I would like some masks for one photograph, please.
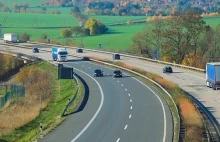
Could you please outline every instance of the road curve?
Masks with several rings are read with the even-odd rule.
[[[132,142],[136,141],[141,142],[143,141],[168,142],[172,141],[173,127],[171,114],[166,102],[163,99],[154,89],[146,86],[131,76],[127,76],[115,79],[111,76],[113,71],[110,69],[90,62],[82,61],[78,61],[75,59],[71,59],[71,61],[64,63],[77,69],[73,70],[82,77],[87,82],[89,89],[89,98],[87,104],[83,110],[67,117],[66,121],[55,129],[52,133],[45,137],[42,141],[73,141],[75,140],[80,142],[91,141],[99,142],[98,141],[108,142],[112,141],[119,142],[119,141]],[[103,69],[106,76],[94,78],[98,83],[97,83],[90,77],[88,75],[92,76],[94,69],[98,68]],[[31,50],[18,48],[17,47],[6,49],[15,52],[21,52],[30,55],[36,55]],[[97,84],[100,84],[101,90],[103,91],[104,99],[103,105],[95,118],[92,120],[100,105],[101,101],[101,91]],[[42,52],[37,56],[51,61],[51,54],[47,52]],[[77,139],[73,139],[84,129],[85,130]]]
[[[215,90],[215,91],[211,89],[206,87],[206,81],[205,74],[203,73],[198,72],[190,70],[174,67],[174,73],[172,74],[166,74],[162,73],[162,69],[164,65],[151,62],[144,60],[137,59],[133,58],[125,57],[122,56],[122,58],[120,61],[132,66],[144,69],[144,70],[157,74],[170,81],[174,83],[179,85],[182,89],[190,94],[203,104],[206,108],[215,118],[218,122],[220,125],[220,99],[219,94],[220,94],[219,90]],[[68,52],[72,54],[82,55],[83,56],[91,56],[98,57],[104,59],[112,60],[112,55],[110,54],[101,53],[97,52],[86,51],[82,54],[77,54],[74,49],[69,49],[68,47]],[[40,45],[33,45],[33,44],[30,46],[36,46],[40,48],[50,48],[50,46]]]

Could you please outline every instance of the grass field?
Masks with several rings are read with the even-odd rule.
[[[35,40],[40,39],[42,34],[47,34],[48,38],[49,38],[58,42],[65,43],[66,39],[61,37],[60,36],[60,30],[63,28],[52,28],[54,27],[75,26],[79,23],[71,15],[67,14],[56,15],[50,14],[43,14],[7,13],[0,13],[0,17],[4,17],[0,20],[3,27],[7,26],[8,27],[14,27],[12,28],[3,28],[1,33],[8,33],[6,32],[16,33],[20,35],[25,32],[31,35],[31,40]],[[146,24],[132,24],[134,25],[112,26],[108,26],[109,30],[107,34],[96,36],[91,36],[79,38],[73,38],[78,47],[80,46],[81,38],[85,48],[89,48],[98,49],[98,44],[102,44],[104,50],[112,50],[116,52],[120,50],[124,51],[128,51],[132,45],[132,38],[134,34],[142,30]],[[103,23],[108,24],[116,22],[125,22],[128,20],[139,20],[147,17],[144,16],[125,16],[121,17],[117,16],[90,16],[102,21]],[[213,27],[220,23],[220,17],[211,17],[209,18],[204,18],[207,24],[211,25]],[[37,27],[49,27],[44,29],[33,29]],[[19,26],[21,28],[15,28]],[[31,28],[24,28],[29,27]]]
[[[0,17],[2,17],[0,21],[3,27],[58,27],[71,26],[78,25],[78,23],[76,19],[73,16],[69,15],[64,15],[46,14],[40,14],[22,13],[0,13]]]

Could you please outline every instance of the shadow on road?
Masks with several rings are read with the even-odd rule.
[[[89,88],[87,84],[81,77],[76,74],[75,74],[78,79],[80,80],[83,85],[84,88],[82,93],[83,95],[78,106],[77,106],[75,110],[72,110],[74,111],[68,114],[63,115],[66,116],[77,113],[83,110],[85,107],[88,101],[89,95],[89,91],[90,93]]]

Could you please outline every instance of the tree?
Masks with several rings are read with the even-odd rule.
[[[94,35],[101,34],[105,33],[108,29],[106,26],[99,21],[93,18],[91,18],[88,20],[87,21],[84,27],[85,29],[89,29],[90,33],[90,35]]]
[[[75,27],[71,27],[72,34],[73,33],[74,33],[76,37],[78,37],[76,36],[82,32],[82,28],[79,26],[73,26]]]
[[[26,10],[29,6],[29,4],[28,3],[25,3],[21,6],[25,9],[24,10],[26,14]]]
[[[26,33],[23,33],[21,36],[21,40],[24,41],[25,41],[25,42],[30,40],[30,35]]]
[[[42,9],[45,13],[47,9],[46,7],[42,7]]]
[[[62,29],[61,32],[61,36],[66,38],[70,38],[72,35],[72,33],[70,29]]]
[[[72,8],[70,14],[75,15],[76,15],[80,14],[80,10],[78,6],[74,6],[74,8]]]
[[[133,43],[133,47],[132,45],[133,51],[137,54],[142,55],[144,54],[148,56],[146,57],[153,58],[152,52],[151,43],[152,40],[150,36],[147,35],[151,34],[151,30],[147,28],[143,31],[145,32],[140,32],[136,34],[135,33],[135,37],[134,35],[132,39]]]

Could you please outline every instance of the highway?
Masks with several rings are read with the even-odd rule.
[[[166,74],[162,73],[162,69],[165,65],[155,63],[144,60],[143,60],[132,58],[122,56],[120,61],[132,66],[144,69],[147,71],[157,74],[170,81],[174,83],[179,85],[183,90],[190,94],[203,104],[206,108],[216,120],[220,123],[220,95],[219,97],[220,91],[218,90],[212,90],[211,88],[207,88],[206,85],[206,81],[205,74],[203,73],[190,70],[186,69],[176,68],[178,67],[173,67],[174,73],[170,74]],[[98,57],[102,59],[105,59],[113,61],[112,59],[112,55],[110,54],[96,52],[86,51],[85,50],[83,54],[79,54],[75,52],[75,49],[72,49],[68,48],[68,52],[72,54],[75,54],[81,56],[91,56]],[[37,45],[29,45],[33,47],[33,46],[41,48],[50,48],[50,46],[40,45],[35,44]]]
[[[163,142],[168,142],[172,141],[173,127],[171,114],[166,102],[155,90],[129,75],[124,74],[123,78],[118,78],[114,79],[112,76],[113,70],[109,68],[86,61],[82,61],[70,57],[68,62],[65,62],[65,65],[71,66],[78,75],[82,77],[88,87],[87,90],[88,100],[83,110],[68,116],[66,120],[42,140],[46,142],[75,141],[83,142],[87,141],[102,142],[132,142],[136,141],[140,142],[144,141]],[[37,56],[54,63],[51,58],[51,53],[45,52],[41,52],[38,54],[34,53],[29,49],[23,49],[15,47],[6,48],[8,51],[19,52],[25,54]],[[98,68],[103,69],[105,76],[103,77],[93,77],[93,71]],[[1,48],[5,49],[3,46]]]

